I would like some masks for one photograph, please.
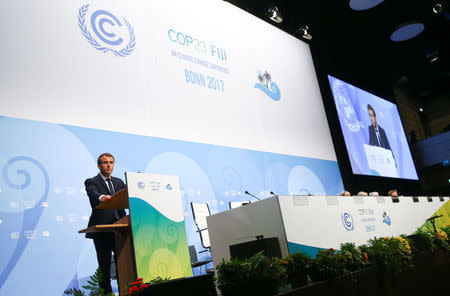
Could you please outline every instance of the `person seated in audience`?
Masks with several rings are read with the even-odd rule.
[[[392,189],[388,191],[388,196],[397,197],[398,197],[398,194],[397,189]]]
[[[368,196],[368,193],[363,191],[359,191],[361,192],[358,192],[357,196]]]
[[[379,196],[379,193],[377,192],[371,192],[370,191],[369,196]]]
[[[342,191],[340,194],[340,196],[351,196],[350,192],[348,191]]]

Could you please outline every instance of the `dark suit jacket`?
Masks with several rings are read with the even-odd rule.
[[[374,126],[370,124],[369,129],[369,145],[381,147],[386,149],[391,150],[391,148],[385,132],[383,128],[382,128],[378,125],[379,134],[380,134],[381,143],[380,144],[382,145],[379,145]]]
[[[92,208],[92,212],[89,220],[88,227],[96,225],[105,224],[113,224],[116,220],[114,216],[114,209],[96,209],[95,207],[101,204],[99,197],[102,195],[110,195],[109,190],[101,175],[99,173],[96,177],[90,178],[85,181],[85,186],[88,197]],[[117,192],[122,189],[126,188],[124,182],[120,179],[115,177],[111,177],[115,192]],[[98,237],[100,234],[91,233],[87,233],[85,237],[91,238]],[[119,213],[120,219],[126,215],[124,209],[120,209]]]

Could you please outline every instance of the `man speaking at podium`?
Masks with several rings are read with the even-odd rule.
[[[370,117],[372,124],[369,128],[369,145],[373,146],[377,146],[386,149],[391,150],[391,148],[387,137],[385,132],[383,128],[382,128],[377,124],[377,120],[375,111],[373,107],[372,107],[369,103],[367,107],[368,109],[369,117]]]
[[[98,166],[100,173],[94,177],[90,178],[85,181],[85,187],[92,208],[92,212],[89,220],[88,227],[96,225],[112,224],[126,215],[124,209],[96,209],[96,207],[102,203],[111,199],[111,196],[120,190],[125,188],[125,184],[121,179],[110,176],[114,168],[114,157],[109,153],[103,153],[97,158]],[[111,232],[105,232],[103,233],[87,233],[85,237],[93,239],[97,255],[98,264],[103,277],[100,287],[104,289],[104,293],[107,294],[112,292],[110,277],[111,260],[112,252],[115,252],[115,247],[114,234]]]

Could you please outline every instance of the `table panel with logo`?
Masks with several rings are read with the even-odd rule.
[[[361,197],[357,196],[348,197],[338,196],[277,196],[207,217],[208,226],[214,263],[218,264],[224,258],[229,260],[230,256],[229,246],[254,240],[258,237],[270,238],[277,237],[280,243],[281,252],[283,256],[298,251],[304,252],[314,257],[320,249],[332,248],[339,249],[342,243],[352,242],[358,245],[366,243],[370,238],[413,234],[418,228],[433,229],[426,220],[436,214],[441,216],[436,226],[444,227],[450,225],[450,204],[449,197],[408,197],[402,196],[396,199],[390,197],[378,196]]]

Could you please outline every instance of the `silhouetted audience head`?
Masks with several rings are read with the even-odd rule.
[[[363,191],[361,191],[357,193],[357,196],[368,196],[368,193]]]
[[[379,196],[379,193],[377,192],[371,192],[370,191],[369,196]]]
[[[398,194],[397,189],[392,189],[388,191],[388,196],[398,197]]]
[[[340,196],[351,196],[350,192],[348,191],[342,191],[340,194]]]

